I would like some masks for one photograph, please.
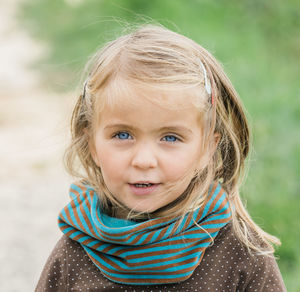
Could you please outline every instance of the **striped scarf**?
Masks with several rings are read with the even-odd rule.
[[[140,285],[163,284],[180,282],[189,278],[202,259],[206,248],[211,244],[221,228],[231,220],[231,214],[226,194],[219,184],[215,184],[210,190],[205,205],[191,213],[186,214],[178,226],[178,219],[156,218],[141,222],[137,222],[109,217],[101,212],[99,198],[93,189],[86,185],[72,183],[70,191],[71,202],[60,212],[58,220],[59,227],[66,236],[80,243],[94,264],[101,270],[102,274],[110,280],[119,283]]]

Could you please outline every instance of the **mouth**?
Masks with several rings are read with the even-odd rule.
[[[134,183],[129,183],[130,188],[133,194],[138,195],[148,195],[153,193],[157,188],[160,184],[159,183],[147,182],[136,182]]]
[[[156,184],[152,183],[133,183],[135,184],[130,184],[133,185],[134,187],[141,188],[145,188],[150,187]]]

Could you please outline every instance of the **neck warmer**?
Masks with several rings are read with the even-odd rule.
[[[231,213],[226,194],[218,183],[211,187],[203,206],[187,214],[181,219],[156,218],[141,222],[121,219],[111,217],[101,212],[99,198],[95,191],[87,185],[79,184],[72,184],[70,191],[71,202],[60,212],[58,220],[59,227],[65,235],[81,244],[92,261],[101,271],[103,275],[113,282],[135,285],[147,285],[177,283],[188,279],[201,261],[207,247],[212,244],[220,229],[231,220]]]

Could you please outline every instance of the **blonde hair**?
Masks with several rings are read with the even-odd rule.
[[[124,35],[109,43],[95,55],[91,62],[91,66],[83,92],[79,97],[73,112],[71,123],[72,141],[66,152],[66,165],[69,173],[86,181],[97,191],[104,209],[116,206],[126,208],[118,203],[110,193],[106,186],[100,169],[95,163],[91,154],[89,142],[93,135],[96,111],[98,116],[104,104],[110,104],[114,102],[113,97],[124,91],[120,84],[133,83],[137,85],[146,86],[167,91],[171,88],[191,92],[197,96],[199,101],[197,105],[203,116],[204,132],[203,147],[208,153],[214,142],[214,134],[218,134],[220,138],[218,145],[215,151],[202,160],[201,166],[185,192],[180,198],[180,204],[171,204],[155,212],[154,216],[170,216],[174,218],[183,215],[197,207],[201,206],[205,200],[209,187],[213,181],[219,181],[227,193],[232,211],[232,225],[237,237],[250,249],[260,253],[270,253],[274,252],[273,244],[281,244],[277,238],[266,233],[252,221],[239,196],[239,189],[245,166],[245,160],[249,152],[249,128],[245,113],[239,97],[233,86],[220,65],[212,55],[204,48],[190,39],[160,26],[147,25],[139,28],[128,34]],[[204,91],[205,79],[203,67],[210,82],[212,91],[212,97]],[[80,166],[84,168],[84,174],[79,172]],[[76,157],[80,163],[76,164]]]

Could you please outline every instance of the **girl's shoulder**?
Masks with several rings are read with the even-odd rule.
[[[201,281],[204,276],[212,279],[216,283],[226,282],[227,283],[231,283],[230,289],[233,285],[238,291],[286,291],[284,283],[275,258],[273,254],[264,255],[255,253],[254,251],[250,251],[243,243],[241,243],[235,234],[231,222],[221,229],[213,244],[207,250],[199,266],[195,271]]]
[[[74,285],[73,281],[82,282],[83,279],[81,275],[86,274],[86,267],[89,266],[89,271],[91,267],[92,268],[96,268],[91,265],[91,262],[84,250],[79,243],[74,241],[65,235],[63,235],[59,240],[55,246],[47,260],[42,272],[35,290],[36,292],[41,291],[69,291],[73,290]]]
[[[234,231],[232,223],[229,223],[221,229],[218,235],[215,239],[213,243],[207,250],[203,260],[205,261],[205,258],[209,258],[215,255],[215,257],[220,258],[226,262],[230,263],[232,262],[234,266],[242,266],[246,267],[249,272],[249,267],[256,266],[262,266],[275,263],[277,267],[275,258],[273,254],[258,254],[257,252],[253,251],[248,248],[239,240]]]

